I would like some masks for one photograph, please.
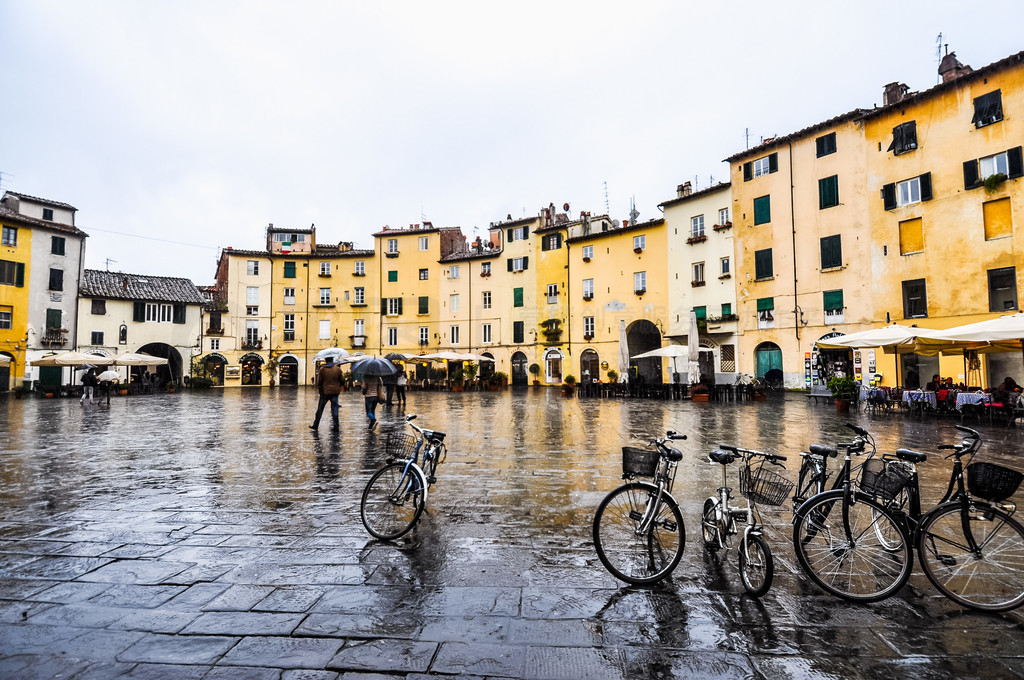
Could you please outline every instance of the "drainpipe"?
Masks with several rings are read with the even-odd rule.
[[[793,169],[792,142],[788,142],[789,152],[788,160],[790,181],[790,196],[793,266],[794,306],[794,329],[799,351],[800,332],[800,323],[798,301],[797,280],[797,269],[796,236],[795,215],[794,192]]]
[[[76,288],[76,294],[74,310],[75,317],[74,330],[74,337],[72,343],[72,349],[78,350],[79,314],[79,305],[81,297],[80,290],[82,280],[84,273],[84,261],[85,237],[80,240],[80,249],[78,267],[79,267]],[[74,375],[74,371],[72,371],[72,376]]]
[[[273,284],[274,280],[273,257],[268,257],[270,269],[270,293],[269,291],[270,301],[269,309],[270,317],[270,322],[268,331],[267,354],[267,365],[272,360],[273,354],[272,346],[273,334],[274,306],[273,302],[274,296],[274,289]],[[266,369],[268,379],[271,377],[269,368]],[[263,383],[261,378],[261,388]]]
[[[473,305],[472,290],[472,260],[467,260],[468,300],[467,298],[468,332],[467,330],[468,348],[471,353],[472,351],[472,309]]]
[[[304,374],[309,368],[309,359],[308,355],[310,316],[310,300],[311,292],[309,284],[310,276],[310,260],[307,259],[306,266],[307,271],[305,295],[305,311],[304,332],[305,336],[303,349],[304,355],[304,373],[303,377],[304,381],[308,377]]]

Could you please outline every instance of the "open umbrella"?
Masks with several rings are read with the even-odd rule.
[[[99,355],[89,354],[75,351],[65,352],[66,353],[56,354],[29,362],[34,366],[83,366],[88,364],[95,365],[108,365],[114,363],[113,359]]]
[[[107,370],[102,372],[96,376],[97,380],[101,382],[118,380],[120,377],[119,373],[115,370]]]
[[[463,359],[468,361],[489,362],[494,362],[495,360],[490,357],[478,354],[472,353],[466,353],[462,355]]]
[[[625,320],[620,320],[619,357],[619,382],[627,382],[629,371],[629,354]]]
[[[672,360],[673,373],[678,373],[676,360],[681,357],[687,357],[689,354],[689,348],[685,345],[672,344],[660,348],[632,356],[631,359],[654,358],[668,358]]]
[[[379,357],[367,356],[352,364],[352,369],[353,373],[374,376],[388,376],[396,373],[400,370],[392,362],[385,358]]]
[[[689,322],[688,345],[688,381],[691,385],[699,383],[701,379],[699,364],[699,328],[695,310],[691,310]]]
[[[117,357],[115,361],[107,362],[123,366],[151,366],[164,365],[170,363],[167,358],[158,357],[143,353],[126,353]]]
[[[327,359],[327,357],[333,357],[336,361],[341,358],[349,356],[349,352],[341,348],[331,347],[319,351],[314,357],[314,361],[323,361]]]
[[[462,361],[466,360],[465,356],[466,355],[451,351],[442,351],[434,353],[423,355],[419,358],[423,359],[443,361]]]

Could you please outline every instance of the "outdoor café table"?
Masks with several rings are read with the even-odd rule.
[[[983,393],[961,392],[956,395],[956,409],[961,411],[963,406],[968,405],[984,404],[990,402],[991,399],[989,395]]]
[[[925,402],[933,408],[937,405],[935,392],[931,391],[904,391],[902,399],[908,406],[912,406],[916,402]]]

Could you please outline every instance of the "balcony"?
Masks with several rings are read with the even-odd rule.
[[[348,337],[350,341],[350,346],[355,349],[361,349],[366,347],[366,335],[352,335]]]
[[[725,314],[717,317],[707,317],[704,322],[707,332],[722,333],[735,332],[737,328],[738,315],[734,314]]]
[[[364,277],[366,276],[365,272],[354,271],[352,276],[360,277]]]
[[[723,224],[717,224],[713,226],[713,231],[720,231],[728,229],[732,227],[732,222],[728,221]]]
[[[645,287],[640,289],[637,289],[634,291],[637,296],[641,296],[645,294],[647,292]]]
[[[47,328],[43,333],[40,342],[42,345],[52,347],[63,346],[67,341],[68,329],[58,328]]]
[[[701,287],[706,285],[706,281],[702,280],[695,280],[691,282],[691,286],[694,287]]]
[[[688,238],[686,242],[691,245],[707,241],[707,236],[703,234],[700,235],[695,235]]]
[[[589,301],[593,300],[594,296],[593,294],[584,294],[583,296],[583,300],[585,301]]]
[[[263,344],[262,340],[258,340],[254,341],[242,341],[241,346],[241,350],[260,350],[263,348]]]
[[[223,327],[219,327],[215,328],[211,327],[206,330],[206,335],[215,335],[222,336],[224,335],[224,331]]]
[[[396,258],[399,256],[399,252],[395,251],[396,252],[389,252],[385,253],[386,258]]]

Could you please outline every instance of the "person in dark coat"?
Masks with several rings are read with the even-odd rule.
[[[317,378],[317,384],[319,395],[319,400],[314,423],[308,427],[314,430],[318,429],[322,414],[326,404],[330,402],[334,429],[339,427],[339,404],[338,399],[343,383],[343,374],[341,368],[334,363],[333,357],[328,357],[324,365],[319,371]]]
[[[89,399],[90,404],[94,404],[94,391],[98,382],[94,368],[89,368],[82,379],[83,391],[80,401],[80,403],[84,403],[85,399]]]

